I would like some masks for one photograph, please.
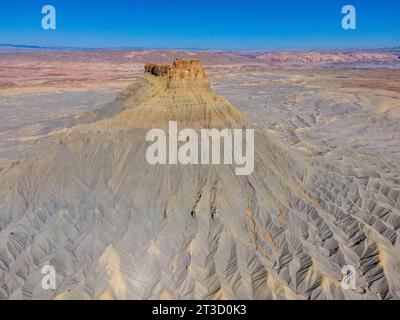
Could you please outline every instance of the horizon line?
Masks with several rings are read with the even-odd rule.
[[[281,51],[324,51],[359,50],[395,50],[400,49],[400,45],[396,46],[384,46],[348,47],[343,47],[321,48],[316,47],[314,48],[280,48],[258,49],[253,49],[249,48],[243,49],[216,49],[192,47],[151,47],[131,46],[109,47],[90,47],[68,46],[47,46],[24,44],[20,44],[0,43],[0,47],[13,47],[21,49],[53,50],[56,51],[66,51],[70,50],[77,51],[93,51],[97,50],[112,51],[142,51],[146,50],[151,51],[172,51],[176,50],[183,51],[204,51],[227,52],[241,52],[245,51],[252,52]]]

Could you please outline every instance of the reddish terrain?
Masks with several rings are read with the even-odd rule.
[[[68,52],[40,51],[0,52],[0,88],[19,88],[32,85],[49,86],[55,85],[59,86],[80,85],[89,86],[110,82],[113,87],[124,87],[127,83],[143,73],[143,65],[147,62],[169,64],[176,58],[200,59],[210,74],[226,71],[231,72],[249,69],[256,70],[275,68],[300,68],[325,67],[329,66],[344,67],[357,64],[363,67],[382,65],[386,67],[398,67],[400,63],[398,51],[351,51],[341,52],[337,51],[325,52],[308,51],[294,52],[227,52],[205,51],[182,51],[172,50],[166,51],[144,50],[138,51],[124,50],[109,50],[107,51],[74,51]]]

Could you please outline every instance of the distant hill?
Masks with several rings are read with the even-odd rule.
[[[98,51],[107,50],[171,50],[171,48],[167,49],[168,48],[156,47],[144,47],[132,46],[110,47],[101,47],[97,48],[89,47],[62,47],[42,46],[30,45],[0,44],[0,51],[42,51],[93,51],[100,50]],[[175,48],[172,50],[178,50],[199,51],[206,51],[207,49],[198,48],[192,47],[186,48]]]

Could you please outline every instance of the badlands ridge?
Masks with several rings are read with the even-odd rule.
[[[352,161],[344,161],[337,165],[320,158],[308,157],[287,146],[264,129],[256,127],[224,98],[211,91],[206,74],[197,60],[176,60],[172,66],[146,64],[144,75],[120,93],[114,101],[95,111],[80,114],[63,128],[40,138],[29,155],[0,170],[0,299],[297,299],[400,299],[399,235],[400,221],[400,195],[397,178],[368,168],[355,167]],[[171,120],[186,128],[255,128],[255,168],[251,176],[236,176],[233,167],[228,165],[149,165],[146,161],[146,131],[152,128],[166,128]],[[41,286],[41,268],[47,264],[54,266],[57,273],[56,290],[43,290]],[[346,290],[341,286],[342,268],[347,265],[355,266],[357,288]]]

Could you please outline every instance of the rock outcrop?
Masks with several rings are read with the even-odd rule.
[[[174,59],[172,66],[166,65],[149,63],[145,65],[145,72],[153,76],[166,77],[168,80],[168,86],[171,88],[204,87],[209,87],[209,83],[207,75],[199,59]]]
[[[169,72],[170,66],[166,65],[158,64],[149,63],[145,64],[145,73],[148,73],[154,76],[167,76]]]

